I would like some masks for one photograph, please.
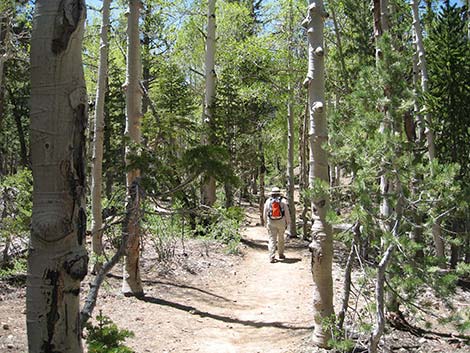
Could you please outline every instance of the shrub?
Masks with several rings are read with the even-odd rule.
[[[89,353],[134,353],[133,350],[123,344],[126,339],[134,336],[133,332],[126,330],[120,330],[117,326],[109,317],[102,315],[101,310],[100,313],[96,318],[98,322],[97,327],[90,323],[87,323],[86,327],[88,334],[86,340]]]

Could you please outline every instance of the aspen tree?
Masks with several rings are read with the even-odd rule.
[[[300,192],[304,192],[308,187],[308,164],[307,155],[309,154],[308,139],[309,113],[309,106],[307,101],[303,114],[300,115],[299,149],[300,171],[300,182],[299,184]],[[300,216],[302,223],[302,239],[308,239],[308,224],[309,220],[307,216],[309,206],[307,202],[303,200],[302,205],[302,212]]]
[[[140,86],[141,72],[141,62],[139,28],[139,21],[141,4],[141,0],[129,0],[128,4],[127,47],[126,92],[126,135],[133,144],[137,145],[141,144],[142,91]],[[136,169],[128,170],[126,177],[127,197],[127,216],[123,227],[127,237],[127,247],[124,260],[122,291],[125,295],[143,296],[143,291],[139,265],[140,251],[140,217],[139,213],[140,205],[140,195],[139,188],[140,170]],[[126,163],[130,162],[131,149],[128,145],[126,148]]]
[[[308,98],[310,120],[309,125],[309,145],[310,149],[309,160],[309,187],[315,190],[311,205],[313,214],[312,239],[309,248],[312,254],[311,261],[311,270],[314,284],[313,291],[314,323],[314,330],[312,340],[315,345],[321,347],[327,347],[331,332],[324,325],[326,320],[331,319],[334,314],[332,272],[333,244],[332,228],[326,219],[330,204],[327,188],[329,184],[328,161],[327,153],[323,146],[328,140],[325,106],[324,51],[323,35],[324,19],[328,15],[324,8],[322,0],[310,0],[306,19],[301,24],[307,29],[308,43],[308,72],[304,84],[308,89]]]
[[[422,30],[419,15],[419,0],[411,0],[410,3],[412,9],[413,21],[413,30],[415,41],[416,53],[418,61],[417,64],[420,72],[421,82],[421,91],[424,96],[428,91],[428,76],[426,62],[426,58],[422,34]],[[436,154],[435,149],[434,134],[431,128],[431,116],[426,112],[424,117],[424,121],[426,125],[425,132],[429,159],[431,163],[435,160]],[[444,243],[442,239],[442,231],[439,219],[432,224],[432,233],[437,257],[444,257]],[[425,112],[427,107],[422,107]]]
[[[259,206],[260,222],[262,226],[265,226],[266,221],[263,216],[264,204],[266,200],[265,193],[265,176],[266,172],[265,157],[263,139],[262,132],[262,128],[259,126],[258,131],[259,142],[258,146],[260,166],[259,167]]]
[[[102,13],[102,21],[100,33],[100,50],[97,87],[96,94],[93,145],[92,170],[91,183],[91,198],[92,220],[91,228],[93,252],[98,258],[102,253],[102,209],[101,205],[102,191],[102,174],[103,152],[104,130],[104,114],[105,96],[107,88],[108,62],[108,51],[109,47],[108,42],[110,6],[111,0],[103,0]],[[101,261],[97,260],[95,269],[96,271]]]
[[[288,93],[287,112],[287,133],[288,137],[287,150],[287,181],[288,179],[287,187],[288,203],[290,215],[289,234],[292,237],[296,237],[296,220],[294,196],[294,137],[294,111],[293,106],[294,96],[294,92],[291,81],[292,73],[292,56],[293,46],[292,42],[293,26],[293,11],[292,0],[289,1],[288,20],[288,29],[287,60],[288,80],[287,89]]]
[[[58,352],[77,353],[82,352],[81,331],[79,320],[79,303],[80,283],[87,273],[88,257],[85,248],[86,214],[85,197],[85,130],[87,122],[87,97],[81,58],[83,30],[86,9],[84,0],[36,0],[31,43],[31,156],[33,175],[33,204],[28,263],[27,290],[27,325],[29,353]]]
[[[208,2],[206,43],[205,54],[205,92],[203,112],[203,118],[207,133],[203,138],[203,143],[209,146],[212,142],[214,125],[214,115],[216,87],[215,55],[216,49],[216,16],[215,12],[216,4],[216,0],[209,0]],[[216,181],[214,177],[210,176],[203,177],[203,184],[201,190],[202,205],[212,206],[216,200]]]

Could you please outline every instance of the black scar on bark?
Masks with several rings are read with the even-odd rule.
[[[48,313],[47,314],[47,340],[43,340],[42,351],[45,353],[61,353],[54,349],[54,345],[52,342],[55,330],[55,325],[59,319],[58,308],[58,304],[59,272],[57,271],[48,270],[45,275],[45,279],[50,281],[52,289],[49,305],[50,304]]]
[[[82,245],[86,235],[86,213],[82,207],[80,207],[78,215],[77,228],[77,235],[78,245]]]
[[[52,42],[52,52],[57,55],[66,50],[70,39],[80,23],[80,19],[84,10],[83,0],[62,0],[59,5],[58,15],[55,20],[54,30],[54,34]]]
[[[80,205],[84,196],[86,180],[85,163],[85,133],[87,122],[86,106],[83,103],[77,106],[74,112],[74,123],[76,127],[76,131],[74,137],[74,151],[73,160],[76,177],[74,188],[74,199],[78,201]],[[86,213],[82,206],[78,209],[77,230],[77,238],[79,245],[82,245],[86,235]]]
[[[87,273],[88,263],[88,255],[76,255],[71,258],[66,259],[63,264],[63,267],[68,274],[74,279],[80,281],[85,277]]]
[[[79,104],[74,110],[74,123],[76,127],[76,131],[74,135],[74,154],[73,158],[74,164],[74,168],[76,172],[77,182],[78,180],[77,186],[82,188],[81,192],[84,192],[85,182],[86,184],[85,159],[85,133],[87,125],[87,117],[86,108],[85,104]]]

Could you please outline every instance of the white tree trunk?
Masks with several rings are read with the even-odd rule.
[[[141,73],[141,62],[139,28],[140,8],[141,4],[140,0],[129,0],[129,5],[127,35],[128,40],[127,45],[126,99],[126,134],[134,144],[140,144],[141,140],[142,92],[140,85]],[[129,170],[126,177],[128,219],[124,230],[127,234],[128,238],[128,245],[126,250],[125,263],[123,267],[123,277],[122,292],[126,295],[143,296],[143,291],[139,265],[140,251],[140,217],[139,212],[140,206],[138,192],[138,185],[140,177],[140,169]],[[129,157],[132,152],[130,147],[126,146],[126,163],[129,163]]]
[[[214,126],[214,109],[216,89],[215,55],[216,51],[216,16],[215,12],[216,4],[216,0],[209,0],[207,18],[208,17],[205,56],[205,87],[204,110],[204,115],[203,117],[207,132],[203,139],[205,144],[209,144],[213,143],[212,139]],[[212,206],[216,200],[216,182],[214,177],[205,177],[203,183],[201,193],[202,204],[209,206]]]
[[[107,88],[108,64],[108,44],[109,22],[110,6],[111,0],[103,0],[102,15],[102,22],[100,34],[100,51],[97,88],[96,95],[94,125],[93,152],[92,162],[91,189],[91,200],[92,218],[91,227],[93,252],[98,258],[102,253],[102,209],[101,205],[102,189],[102,172],[103,152],[104,130],[105,125],[104,118],[104,114],[105,96]],[[99,269],[101,261],[97,259],[95,271]]]
[[[85,3],[81,0],[36,0],[31,47],[31,156],[33,175],[33,204],[27,280],[27,320],[29,353],[63,352],[74,353],[82,352],[81,331],[79,320],[79,303],[80,283],[87,271],[88,258],[85,248],[86,215],[85,194],[85,130],[87,122],[87,98],[81,58]]]
[[[416,137],[420,145],[423,141],[425,136],[425,124],[420,110],[418,100],[419,102],[419,94],[417,89],[419,80],[419,73],[418,56],[416,46],[416,34],[413,29],[413,39],[414,43],[413,45],[415,50],[413,54],[413,92],[414,100],[413,109],[415,118],[416,128]]]
[[[428,78],[425,52],[419,15],[419,0],[411,0],[410,3],[412,9],[413,21],[413,28],[415,36],[415,43],[418,59],[418,65],[421,75],[421,90],[423,95],[428,92]],[[434,134],[431,128],[431,118],[429,113],[425,113],[424,118],[426,125],[425,132],[427,141],[428,153],[430,162],[433,162],[435,158],[435,151]],[[432,233],[437,257],[445,257],[444,248],[444,243],[442,237],[442,231],[440,221],[438,219],[432,226]],[[422,110],[426,111],[426,107],[424,105]]]
[[[293,19],[293,13],[292,0],[289,3],[288,31],[289,31],[288,37],[287,50],[288,50],[287,65],[289,80],[287,87],[288,92],[287,113],[287,133],[288,137],[287,146],[287,187],[288,202],[290,217],[289,230],[288,230],[290,237],[296,237],[296,217],[294,195],[294,191],[295,187],[294,182],[294,154],[295,140],[294,142],[295,135],[293,103],[294,101],[294,91],[290,82],[292,73],[291,66],[293,48],[292,47]]]
[[[308,138],[309,116],[309,107],[308,102],[305,105],[305,109],[303,114],[301,115],[299,139],[300,179],[300,192],[305,191],[308,187],[308,172],[307,155],[309,150],[308,145]],[[309,235],[308,229],[310,220],[307,215],[309,209],[309,205],[302,199],[302,212],[300,216],[302,223],[302,239],[308,239]]]
[[[423,94],[426,94],[428,91],[428,77],[425,52],[422,34],[422,30],[419,17],[419,0],[411,0],[410,3],[412,8],[413,20],[413,28],[415,36],[416,44],[415,42],[418,58],[418,66],[420,70],[421,74],[421,89]],[[428,151],[430,160],[433,161],[435,158],[435,150],[434,135],[432,130],[430,126],[431,121],[430,117],[428,113],[425,114],[426,130],[426,134],[428,146]],[[426,111],[426,107],[423,107],[423,110]]]
[[[289,93],[289,101],[287,105],[287,117],[288,143],[287,150],[288,150],[287,173],[287,181],[288,190],[287,188],[288,203],[290,215],[289,233],[290,237],[296,237],[296,216],[294,196],[294,191],[295,187],[294,182],[294,137],[294,115],[292,103],[294,98],[292,89],[289,83],[288,87]]]
[[[259,132],[259,157],[260,161],[259,172],[259,204],[260,220],[261,226],[265,226],[266,221],[264,218],[263,212],[264,208],[264,204],[266,200],[265,193],[265,175],[266,171],[264,151],[263,138],[262,134],[262,130],[260,127]]]
[[[310,167],[309,174],[309,187],[318,189],[318,185],[326,189],[329,183],[327,151],[322,147],[328,140],[324,93],[325,89],[324,70],[324,55],[323,32],[325,12],[322,0],[309,0],[307,17],[302,24],[307,28],[308,42],[308,71],[305,83],[308,87],[310,121],[309,136],[310,153],[309,162]],[[312,253],[311,268],[314,283],[313,294],[314,318],[314,329],[312,340],[316,346],[327,347],[330,336],[329,330],[323,327],[324,320],[334,315],[333,300],[332,268],[333,246],[332,229],[330,224],[325,220],[330,203],[327,189],[326,192],[315,193],[312,203],[313,218],[314,222],[312,228],[312,241],[309,247]]]

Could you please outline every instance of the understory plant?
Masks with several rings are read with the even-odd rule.
[[[116,324],[108,317],[103,315],[101,311],[96,317],[97,325],[93,325],[92,323],[87,323],[86,327],[87,331],[87,336],[86,341],[89,353],[133,353],[135,352],[124,344],[126,339],[134,336],[134,332],[127,330],[118,328]]]

